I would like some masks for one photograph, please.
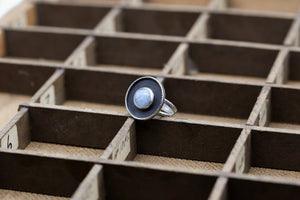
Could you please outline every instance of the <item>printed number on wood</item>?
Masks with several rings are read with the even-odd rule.
[[[10,149],[17,149],[18,147],[18,132],[17,127],[18,126],[14,125],[1,140],[1,148]]]
[[[121,141],[113,152],[112,154],[112,158],[113,160],[124,161],[128,155],[130,151],[130,132],[127,132],[125,136],[123,137]]]
[[[53,85],[40,97],[40,103],[43,104],[55,105],[55,89]]]

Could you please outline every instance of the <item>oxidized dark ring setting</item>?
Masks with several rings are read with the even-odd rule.
[[[169,101],[170,100],[165,99],[165,90],[161,83],[155,77],[146,76],[138,79],[133,82],[129,87],[126,94],[125,100],[125,104],[127,109],[129,113],[134,119],[141,120],[145,120],[150,119],[157,115],[166,116],[172,116],[178,111],[174,104]]]

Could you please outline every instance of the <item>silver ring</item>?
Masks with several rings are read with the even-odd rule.
[[[126,93],[125,100],[125,104],[127,109],[129,113],[134,119],[141,120],[147,120],[152,118],[157,115],[168,117],[172,116],[178,111],[175,105],[165,98],[165,90],[163,86],[160,81],[153,77],[146,76],[138,79],[133,82],[129,87]]]
[[[177,111],[177,109],[175,105],[171,102],[169,100],[165,99],[165,101],[160,111],[159,110],[159,114],[162,116],[166,116],[167,117],[175,115],[175,114]]]

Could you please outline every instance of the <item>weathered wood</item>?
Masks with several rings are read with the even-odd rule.
[[[287,2],[271,1],[210,0],[171,1],[167,0],[126,0],[107,2],[101,0],[77,1],[62,0],[57,2],[27,1],[1,20],[0,43],[0,147],[0,179],[1,183],[0,198],[9,196],[27,198],[29,191],[40,198],[107,199],[259,199],[299,198],[300,172],[298,159],[300,139],[299,100],[299,14],[294,14],[300,2],[294,0]],[[178,111],[174,117],[166,118],[156,117],[149,121],[137,121],[130,118],[124,105],[124,96],[129,85],[138,78],[146,75],[157,77],[165,87],[167,98],[177,105]],[[268,12],[254,11],[250,9],[260,9]],[[293,13],[271,12],[273,11],[288,11]]]
[[[95,28],[98,23],[109,11],[112,8],[108,6],[101,6],[103,7],[97,6],[98,7],[92,6],[79,6],[68,4],[64,4],[46,3],[40,2],[36,4],[37,20],[37,26],[50,26],[57,27],[72,28],[91,29]],[[52,14],[55,13],[55,15]]]

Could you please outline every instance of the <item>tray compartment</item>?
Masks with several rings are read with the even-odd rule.
[[[31,97],[47,80],[54,72],[54,69],[49,67],[41,67],[22,64],[6,63],[0,61],[0,130],[10,121],[17,112],[19,104],[23,102],[29,101]]]
[[[300,86],[300,67],[299,63],[300,59],[300,52],[296,50],[292,51],[289,51],[289,52],[286,57],[285,57],[282,59],[281,70],[278,71],[278,76],[280,77],[284,77],[283,80],[284,81],[279,83],[281,84],[285,84],[298,87]]]
[[[243,132],[239,138],[234,148],[231,153],[230,159],[228,159],[224,167],[225,171],[233,171],[238,174],[244,173],[254,175],[260,179],[265,178],[271,180],[277,178],[293,181],[298,181],[300,178],[299,160],[294,159],[298,157],[299,151],[300,134],[296,131],[291,132],[275,129],[258,127],[254,127],[251,129],[247,129],[248,131]]]
[[[110,72],[69,68],[57,73],[51,82],[46,83],[40,91],[40,96],[37,97],[37,103],[48,104],[42,101],[42,97],[49,92],[49,89],[53,88],[53,92],[49,95],[53,95],[54,103],[55,105],[59,105],[71,107],[87,108],[105,111],[117,112],[121,114],[127,113],[125,106],[125,99],[126,92],[131,83],[138,78],[145,75],[141,74],[125,74]]]
[[[128,153],[127,160],[131,160],[149,165],[155,165],[164,168],[182,168],[196,170],[221,171],[226,160],[241,131],[239,128],[223,127],[201,124],[196,124],[180,122],[156,120],[151,120],[149,121],[135,121],[130,131],[131,135],[130,136],[130,152]]]
[[[93,194],[98,193],[101,200],[104,199],[108,200],[113,199],[135,200],[140,199],[150,200],[151,199],[156,199],[175,200],[184,198],[189,200],[198,199],[207,199],[214,184],[216,179],[216,177],[212,175],[186,173],[178,171],[166,171],[159,169],[154,169],[140,166],[130,165],[103,164],[103,167],[95,165],[89,174],[85,179],[74,195],[74,199],[82,199],[78,197],[86,197],[93,189]]]
[[[120,30],[118,30],[122,32],[139,33],[150,34],[163,35],[180,36],[184,36],[188,33],[192,26],[195,22],[200,13],[174,11],[142,10],[136,9],[132,9],[126,8],[128,9],[123,9],[120,15]]]
[[[88,6],[80,5],[64,4],[56,3],[58,4],[50,3],[46,3],[38,2],[35,4],[36,12],[36,16],[37,26],[45,26],[56,27],[71,28],[92,29],[96,27],[96,26],[103,18],[109,11],[112,7],[104,6]]]
[[[283,183],[267,180],[261,180],[257,179],[253,180],[244,178],[242,179],[237,177],[235,178],[230,178],[228,182],[227,189],[227,198],[234,200],[243,199],[248,200],[255,199],[259,200],[268,199],[282,199],[286,198],[293,199],[297,200],[300,194],[299,185],[297,184],[291,184]]]
[[[245,124],[252,110],[258,96],[261,90],[260,86],[237,84],[230,83],[199,80],[195,80],[179,78],[167,78],[164,83],[167,96],[167,98],[176,105],[178,109],[178,113],[176,113],[175,118],[179,118],[199,120],[204,120],[238,124]]]
[[[208,43],[190,43],[184,63],[186,64],[186,75],[197,77],[226,80],[238,80],[240,81],[264,83],[268,76],[278,53],[278,51],[274,49],[253,48],[247,47],[240,47],[228,45],[216,45]]]
[[[299,157],[300,134],[281,132],[252,130],[251,135],[251,167],[249,171],[249,174],[269,176],[285,178],[300,179],[300,163],[298,159],[294,159]]]
[[[226,40],[241,41],[253,42],[260,43],[279,44],[283,44],[284,40],[285,39],[293,21],[292,19],[286,18],[282,18],[255,16],[240,15],[223,13],[212,13],[208,22],[208,30],[209,38]]]
[[[0,42],[0,47],[4,48],[2,55],[2,57],[9,58],[37,61],[45,62],[49,61],[56,62],[62,62],[67,59],[67,58],[80,43],[85,37],[80,35],[75,35],[63,33],[52,33],[33,31],[6,29],[2,32],[4,33],[3,46]]]
[[[131,83],[142,75],[118,74],[119,73],[101,72],[78,70],[67,70],[65,76],[65,93],[66,99],[62,104],[67,106],[82,107],[92,108],[96,109],[117,111],[122,113],[127,112],[125,106],[125,95],[128,88]]]
[[[87,158],[100,158],[106,148],[122,126],[127,118],[120,116],[82,112],[67,110],[63,110],[51,108],[29,107],[29,110],[23,111],[22,115],[17,120],[15,125],[18,133],[18,148],[28,151],[32,151],[49,155],[69,157],[78,159]],[[8,132],[4,134],[11,134]]]
[[[285,88],[277,87],[273,87],[271,90],[271,98],[270,102],[271,108],[271,117],[269,125],[270,127],[288,129],[294,129],[299,130],[300,128],[299,112],[300,91],[299,89]]]
[[[178,45],[178,42],[156,41],[146,40],[118,38],[111,38],[99,37],[95,39],[97,43],[96,50],[96,64],[109,67],[112,65],[121,68],[124,66],[132,67],[136,70],[141,68],[152,69],[157,70],[154,72],[160,72],[164,66],[165,63],[167,63],[172,54],[175,50]],[[151,56],[148,55],[151,51]]]
[[[164,67],[179,44],[178,42],[165,41],[161,40],[150,40],[138,39],[122,37],[106,37],[102,36],[91,39],[88,39],[84,45],[80,48],[73,58],[73,65],[82,67],[89,66],[116,70],[119,71],[137,71],[151,73],[161,73]],[[81,58],[81,61],[77,60]]]
[[[1,152],[0,155],[1,165],[0,169],[3,173],[0,173],[1,185],[0,196],[4,199],[11,197],[13,199],[19,198],[24,199],[28,198],[33,199],[43,199],[48,198],[60,200],[70,198],[76,189],[92,167],[93,165],[90,163],[71,160],[56,159],[44,157],[27,155],[25,154],[16,154],[5,152]]]

